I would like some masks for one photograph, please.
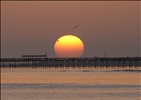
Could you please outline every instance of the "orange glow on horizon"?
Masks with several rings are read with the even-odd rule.
[[[67,35],[60,37],[56,42],[54,46],[54,48],[55,52],[58,57],[80,57],[83,53],[84,49],[84,45],[82,41],[77,37],[72,35]]]

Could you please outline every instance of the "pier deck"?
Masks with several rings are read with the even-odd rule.
[[[141,57],[106,57],[108,58],[102,57],[86,57],[84,58],[1,58],[0,65],[1,68],[40,68],[38,67],[45,68],[50,68],[54,67],[55,68],[60,67],[58,68],[75,67],[80,68],[87,67],[98,68],[103,67],[107,68],[116,67],[116,68],[120,67],[125,68],[129,67],[137,68],[141,68]]]

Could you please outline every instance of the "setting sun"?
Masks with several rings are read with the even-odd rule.
[[[80,57],[83,53],[84,49],[84,45],[82,41],[77,37],[72,35],[66,35],[61,37],[55,42],[54,49],[54,50],[57,56],[60,57],[70,57],[68,58],[73,57]]]

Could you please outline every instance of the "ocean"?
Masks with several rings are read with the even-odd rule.
[[[1,100],[141,100],[141,70],[139,69],[88,69],[90,68],[82,69],[38,69],[40,68],[34,69],[22,69],[18,68],[20,69],[1,69]]]

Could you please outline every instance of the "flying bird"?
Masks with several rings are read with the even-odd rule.
[[[79,25],[77,25],[73,27],[73,29],[77,28]]]

